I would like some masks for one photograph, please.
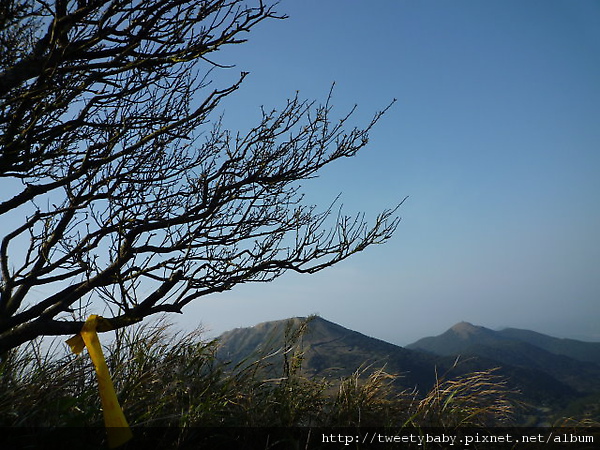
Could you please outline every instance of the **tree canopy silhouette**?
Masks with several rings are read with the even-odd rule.
[[[211,76],[226,68],[212,56],[220,49],[244,42],[248,32],[266,19],[284,18],[263,1],[221,0],[6,0],[0,7],[0,174],[3,188],[0,194],[0,353],[42,335],[74,334],[80,331],[86,311],[91,309],[105,316],[111,328],[121,328],[158,312],[181,312],[184,306],[202,296],[231,289],[241,283],[270,281],[287,271],[314,273],[342,260],[372,244],[386,241],[398,226],[394,208],[384,211],[369,224],[362,215],[346,216],[332,206],[321,209],[304,204],[298,181],[311,178],[324,166],[340,158],[352,156],[367,143],[369,131],[385,111],[377,113],[365,127],[347,129],[351,113],[332,120],[330,97],[321,105],[294,97],[279,110],[264,110],[256,126],[245,133],[228,131],[216,114],[221,101],[235,92],[246,76],[244,72],[231,84],[215,87]]]

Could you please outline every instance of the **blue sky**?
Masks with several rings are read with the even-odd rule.
[[[365,211],[369,217],[409,196],[399,212],[402,221],[394,238],[384,246],[372,247],[333,268],[311,276],[286,275],[272,283],[241,286],[229,292],[207,297],[189,306],[178,322],[188,329],[200,323],[212,334],[264,321],[314,313],[357,331],[403,345],[427,335],[437,335],[461,320],[492,328],[513,327],[526,328],[557,336],[600,340],[600,2],[543,0],[429,1],[283,0],[277,10],[290,16],[288,20],[264,22],[248,36],[249,42],[218,54],[218,62],[237,65],[229,71],[233,77],[243,70],[251,73],[242,87],[225,105],[225,124],[235,131],[257,124],[261,107],[279,107],[298,90],[302,97],[324,101],[332,82],[336,83],[333,103],[340,116],[357,103],[356,125],[366,124],[372,115],[396,97],[398,101],[372,132],[369,146],[361,154],[322,171],[320,178],[305,185],[309,201],[326,207],[340,192],[346,213]],[[218,71],[217,86],[228,76]]]

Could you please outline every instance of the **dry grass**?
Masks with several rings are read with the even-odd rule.
[[[508,389],[506,381],[495,373],[496,369],[472,373],[455,379],[444,380],[444,378],[438,379],[428,394],[418,402],[415,413],[411,420],[421,426],[427,426],[449,428],[464,426],[498,426],[509,425],[515,411],[515,401],[513,397],[517,392]]]
[[[399,392],[395,384],[397,376],[380,369],[364,367],[337,383],[306,378],[302,373],[303,352],[301,343],[304,326],[286,329],[284,345],[276,351],[232,367],[216,359],[217,342],[203,340],[200,331],[189,334],[171,333],[171,327],[163,322],[121,330],[105,352],[119,400],[130,423],[133,427],[162,426],[188,430],[196,426],[342,426],[349,427],[372,426],[431,426],[452,427],[466,425],[506,424],[513,409],[507,384],[492,371],[476,373],[456,379],[440,379],[429,393],[420,397],[414,392]],[[8,353],[0,362],[0,426],[43,425],[55,427],[72,426],[101,426],[102,419],[93,369],[85,352],[79,357],[69,354],[55,358],[56,348],[43,353],[38,343]],[[266,377],[274,360],[281,361],[282,354],[283,364],[278,377]]]

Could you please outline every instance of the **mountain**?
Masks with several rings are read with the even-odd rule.
[[[320,317],[311,317],[265,322],[252,327],[234,329],[220,335],[217,357],[232,367],[250,365],[263,357],[268,364],[262,366],[267,379],[283,377],[284,361],[298,349],[302,351],[302,371],[305,376],[328,380],[333,385],[357,371],[366,376],[382,366],[387,373],[398,375],[394,384],[400,390],[415,390],[417,396],[425,395],[434,385],[438,376],[449,381],[471,373],[495,369],[495,373],[505,379],[507,388],[520,393],[517,398],[521,405],[530,405],[519,413],[519,422],[525,424],[549,424],[559,417],[598,417],[598,407],[600,400],[600,364],[595,364],[595,345],[589,346],[579,341],[563,340],[524,330],[511,329],[495,331],[465,322],[457,324],[439,336],[424,338],[404,348],[348,329]]]
[[[596,342],[585,342],[572,339],[557,338],[532,331],[513,328],[507,328],[497,332],[498,334],[510,339],[526,342],[555,354],[567,356],[576,360],[596,363],[600,365],[600,343]]]
[[[593,362],[595,358],[593,350],[600,344],[588,343],[570,340],[564,340],[525,330],[510,329],[501,331],[495,331],[465,322],[460,322],[439,336],[424,338],[406,347],[413,350],[419,350],[442,356],[462,355],[466,357],[474,356],[492,359],[504,365],[542,371],[584,395],[592,392],[600,392],[600,365]],[[584,352],[589,349],[591,351],[589,355]]]
[[[452,327],[444,333],[438,336],[432,337],[426,337],[406,346],[409,349],[425,351],[433,354],[442,355],[454,355],[463,353],[468,348],[473,345],[495,345],[502,341],[508,341],[508,338],[503,337],[491,330],[480,326],[476,326],[466,322],[460,322]]]
[[[573,388],[549,374],[543,368],[503,364],[489,355],[471,355],[456,365],[456,356],[446,356],[455,353],[461,338],[478,342],[478,335],[484,341],[495,342],[493,331],[480,327],[475,327],[469,324],[459,324],[438,343],[447,350],[443,356],[417,349],[403,348],[381,340],[366,336],[319,317],[308,320],[299,318],[261,323],[254,327],[234,329],[219,336],[220,344],[217,356],[221,359],[236,364],[250,363],[263,355],[276,354],[271,359],[274,368],[280,367],[286,343],[299,327],[306,322],[306,330],[301,339],[301,346],[304,352],[302,368],[306,375],[337,381],[362,368],[373,371],[383,366],[388,373],[402,375],[397,381],[398,387],[404,389],[416,389],[423,395],[434,385],[437,375],[452,378],[474,372],[497,368],[499,375],[509,380],[509,387],[522,392],[522,399],[534,404],[563,404],[578,394]],[[509,338],[497,338],[509,342]],[[282,376],[275,372],[272,376]]]
[[[239,328],[224,333],[218,338],[220,342],[218,358],[238,364],[246,360],[251,361],[258,356],[271,354],[286,346],[286,332],[290,341],[294,339],[290,336],[306,322],[306,329],[301,338],[301,346],[304,353],[303,368],[306,375],[337,380],[348,376],[357,370],[364,369],[371,371],[385,366],[387,373],[402,374],[401,381],[404,387],[411,389],[415,387],[421,390],[426,390],[435,382],[435,368],[438,358],[419,352],[411,351],[384,341],[361,334],[319,317],[297,318],[262,323],[250,328]],[[282,359],[282,351],[278,356]]]

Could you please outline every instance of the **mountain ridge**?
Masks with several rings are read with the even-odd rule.
[[[424,389],[434,382],[436,358],[426,354],[409,350],[391,343],[350,330],[328,320],[317,316],[309,318],[294,318],[260,323],[253,327],[239,328],[224,333],[218,338],[221,343],[218,355],[220,359],[228,360],[237,365],[250,355],[272,354],[285,344],[286,327],[300,325],[304,321],[308,321],[307,331],[302,337],[302,345],[305,352],[303,363],[309,376],[313,376],[339,379],[348,376],[355,371],[365,367],[379,368],[385,366],[388,371],[402,374],[406,387],[412,388],[417,387]]]
[[[554,354],[566,356],[580,361],[600,363],[600,342],[591,342],[555,337],[530,330],[514,328],[506,328],[496,331],[464,321],[456,324],[440,335],[424,337],[405,346],[410,349],[418,349],[437,354],[451,354],[457,350],[463,350],[467,344],[474,343],[479,345],[491,342],[510,341],[520,341],[540,348]]]
[[[575,359],[600,364],[600,343],[584,341],[566,338],[558,338],[530,330],[514,328],[506,328],[498,331],[498,333],[506,337],[520,340],[544,349],[553,353],[568,356]]]
[[[600,343],[585,343],[581,341],[560,339],[527,330],[510,329],[495,331],[465,322],[460,322],[438,336],[426,337],[408,345],[408,349],[424,351],[430,354],[442,356],[475,356],[493,359],[504,365],[542,370],[563,383],[582,393],[600,392],[600,364],[596,363],[595,351],[600,351]],[[586,349],[591,351],[588,355]]]
[[[563,370],[555,358],[566,358],[570,362],[574,361],[565,356],[557,356],[528,344],[517,345],[515,351],[511,338],[499,336],[494,331],[465,322],[457,324],[445,333],[451,337],[462,336],[463,340],[474,341],[470,352],[451,352],[441,355],[426,350],[403,347],[347,329],[338,324],[317,316],[310,318],[295,318],[260,323],[253,327],[239,328],[224,333],[218,338],[220,342],[218,357],[233,364],[238,364],[268,355],[275,357],[272,367],[280,367],[282,356],[290,348],[284,349],[287,332],[307,320],[306,331],[301,337],[302,363],[304,375],[339,381],[357,371],[372,372],[379,368],[384,368],[386,372],[399,375],[398,388],[427,392],[434,384],[439,374],[444,377],[459,377],[474,372],[497,369],[499,375],[510,381],[510,387],[522,392],[526,400],[533,404],[565,404],[571,399],[581,396],[583,391],[592,390],[597,385],[585,378],[589,371],[583,371],[583,377],[577,374],[581,362],[575,361],[575,367],[566,366]],[[502,342],[503,346],[497,346],[498,356],[486,351],[492,343]],[[555,371],[549,371],[545,365],[544,358],[554,366]],[[484,351],[479,351],[475,343],[482,343]],[[463,353],[460,363],[456,365],[457,355]],[[271,373],[273,377],[282,376],[277,373]]]

